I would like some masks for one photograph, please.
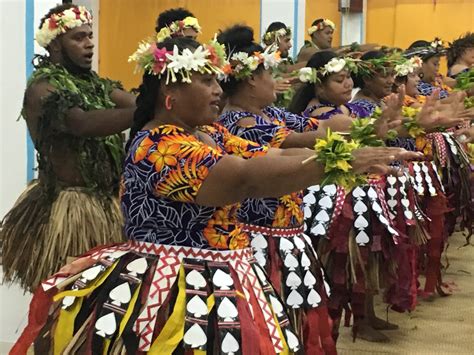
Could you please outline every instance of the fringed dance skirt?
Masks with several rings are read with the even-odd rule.
[[[66,353],[121,354],[125,353],[176,354],[192,351],[196,354],[212,353],[231,354],[272,354],[296,352],[301,348],[298,338],[294,332],[283,302],[270,284],[265,272],[255,259],[251,249],[216,251],[131,241],[127,243],[100,248],[66,266],[58,273],[43,283],[36,292],[30,305],[29,322],[12,351],[23,352],[33,343],[36,353]]]
[[[254,251],[254,256],[261,267],[266,271],[271,283],[285,304],[296,333],[303,344],[305,354],[336,354],[336,349],[331,334],[331,323],[328,312],[327,305],[330,289],[325,277],[321,264],[308,236],[303,233],[304,227],[286,228],[268,227],[244,224],[242,228],[251,235],[251,245]]]
[[[393,255],[403,236],[394,226],[391,220],[384,192],[384,179],[372,179],[369,184],[355,188],[347,195],[343,188],[332,185],[310,187],[304,198],[306,231],[317,246],[320,257],[332,283],[331,294],[329,304],[331,315],[336,322],[340,319],[343,308],[351,308],[355,318],[363,318],[365,314],[365,297],[367,293],[373,294],[382,289],[390,290],[396,283],[396,265]]]
[[[4,282],[19,282],[25,290],[34,290],[43,279],[56,272],[60,267],[66,263],[66,258],[83,254],[95,246],[124,241],[122,230],[123,226],[123,219],[118,199],[98,195],[79,187],[64,187],[58,191],[54,200],[48,198],[40,182],[33,182],[21,195],[3,221],[0,232],[0,238],[3,242],[2,255]]]

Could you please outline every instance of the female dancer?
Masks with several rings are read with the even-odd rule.
[[[221,91],[215,75],[222,72],[222,59],[216,46],[201,46],[191,39],[176,38],[138,50],[132,57],[145,72],[140,90],[121,186],[121,197],[129,243],[100,247],[65,267],[60,272],[44,282],[36,292],[30,307],[29,324],[11,352],[24,353],[33,341],[38,353],[58,352],[83,353],[136,353],[140,351],[154,353],[183,353],[187,350],[247,354],[268,354],[299,350],[299,345],[283,306],[249,248],[248,236],[238,224],[233,223],[234,203],[249,197],[279,196],[320,181],[325,172],[322,163],[301,164],[314,153],[306,150],[287,152],[269,149],[230,135],[224,128],[212,125],[218,113],[218,104]],[[351,163],[356,174],[366,171],[388,171],[387,163],[394,159],[412,158],[417,155],[400,149],[382,148],[353,149]]]
[[[397,226],[404,232],[406,225],[417,225],[419,221],[426,229],[430,237],[427,243],[426,260],[426,280],[425,287],[422,293],[423,297],[431,297],[437,287],[441,285],[440,259],[443,249],[444,241],[448,234],[445,230],[445,220],[447,209],[446,199],[436,165],[432,161],[432,154],[423,149],[426,142],[422,137],[416,140],[406,136],[407,132],[401,127],[400,132],[405,136],[387,142],[388,145],[402,147],[408,150],[417,151],[417,142],[420,150],[426,152],[426,161],[421,163],[409,164],[410,175],[412,180],[411,187],[407,186],[411,210],[403,213],[398,213],[397,209],[403,206],[395,202],[405,195],[399,181],[388,180],[387,192],[392,189],[393,194],[388,197],[393,200],[391,211],[397,217]],[[379,62],[382,67],[377,71],[356,76],[354,82],[361,88],[352,103],[364,107],[373,112],[376,108],[381,106],[384,98],[390,91],[390,87],[394,86],[397,66],[388,60],[384,62],[384,54],[380,52],[367,52],[361,59],[370,63]],[[431,131],[437,126],[453,127],[463,121],[456,118],[456,113],[445,108],[444,116],[434,122],[429,114],[418,121],[427,131]],[[415,75],[410,80],[409,90],[411,95],[416,95],[417,91],[411,86],[411,80],[417,80]],[[441,91],[437,89],[432,95],[438,95]],[[418,212],[424,212],[427,218],[422,217]],[[435,107],[434,96],[430,98]],[[427,70],[422,66],[422,74]],[[418,244],[421,238],[417,237]],[[456,144],[451,139],[452,145]],[[416,88],[420,90],[420,84]],[[423,112],[428,113],[429,109]],[[426,223],[427,219],[431,223]]]
[[[372,183],[364,187],[365,191],[357,188],[344,198],[344,194],[338,186],[338,195],[331,195],[322,189],[309,190],[305,198],[305,207],[308,211],[305,215],[307,231],[318,243],[318,249],[333,283],[329,306],[331,315],[336,322],[335,330],[336,335],[344,306],[350,303],[354,317],[353,334],[370,341],[388,341],[387,337],[378,330],[385,329],[395,329],[395,326],[376,317],[373,306],[373,294],[383,287],[378,280],[379,269],[387,284],[386,300],[391,304],[401,304],[402,293],[395,289],[395,275],[391,269],[393,262],[390,258],[398,251],[394,244],[403,242],[402,235],[392,228],[384,196],[381,192],[382,181],[372,180]],[[311,76],[296,94],[290,108],[294,112],[302,112],[305,117],[316,117],[334,130],[348,132],[354,120],[371,116],[368,111],[363,107],[349,103],[353,87],[350,69],[355,62],[349,58],[339,58],[334,52],[319,52],[312,56],[304,71],[315,71],[316,75]],[[323,220],[325,210],[332,217],[330,222]],[[371,199],[366,195],[371,190]]]
[[[455,78],[459,74],[467,71],[471,69],[474,65],[474,33],[467,33],[455,40],[453,42],[447,50],[448,68],[448,76]]]
[[[442,41],[437,38],[432,42],[422,40],[416,41],[409,46],[405,53],[406,56],[410,58],[414,56],[420,57],[423,61],[422,70],[420,74],[421,81],[418,85],[418,89],[421,95],[430,96],[436,88],[440,88],[439,93],[439,98],[446,98],[451,90],[450,86],[454,86],[454,81],[449,78],[445,78],[439,73],[440,59],[446,52]]]

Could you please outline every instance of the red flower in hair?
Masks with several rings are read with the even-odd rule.
[[[220,59],[214,47],[210,46],[206,46],[206,48],[209,52],[209,54],[208,58],[212,65],[217,66],[221,65],[220,64]]]
[[[75,7],[71,10],[76,14],[76,19],[80,19],[81,17],[81,10],[80,12],[79,8]]]
[[[51,17],[48,24],[48,28],[51,30],[53,30],[57,28],[58,28],[58,24],[55,18]]]

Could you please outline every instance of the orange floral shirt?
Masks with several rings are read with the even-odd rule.
[[[266,154],[267,148],[232,135],[222,126],[205,126],[200,129],[209,135],[216,143],[215,147],[207,145],[177,126],[163,125],[152,130],[140,131],[133,141],[126,159],[121,187],[121,203],[125,218],[125,232],[130,239],[162,244],[186,246],[210,249],[240,249],[249,246],[248,236],[234,223],[238,204],[219,208],[202,206],[195,204],[195,199],[210,170],[216,165],[223,156],[230,154],[245,158]]]

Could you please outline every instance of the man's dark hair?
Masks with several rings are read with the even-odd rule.
[[[46,20],[52,15],[54,14],[58,14],[68,9],[75,7],[77,7],[77,5],[70,3],[66,3],[68,4],[61,4],[54,7],[50,9],[46,15],[41,18],[39,28],[40,30]]]
[[[277,31],[281,29],[283,29],[287,30],[287,26],[282,22],[272,22],[268,27],[265,33],[267,33]]]
[[[156,25],[155,30],[158,33],[161,29],[170,25],[176,21],[183,20],[187,17],[194,17],[194,15],[188,10],[184,8],[175,8],[164,11],[158,17],[156,21]]]
[[[314,21],[313,22],[311,25],[312,26],[317,26],[318,24],[323,22],[325,20],[321,18],[320,18],[318,19],[317,19]]]

